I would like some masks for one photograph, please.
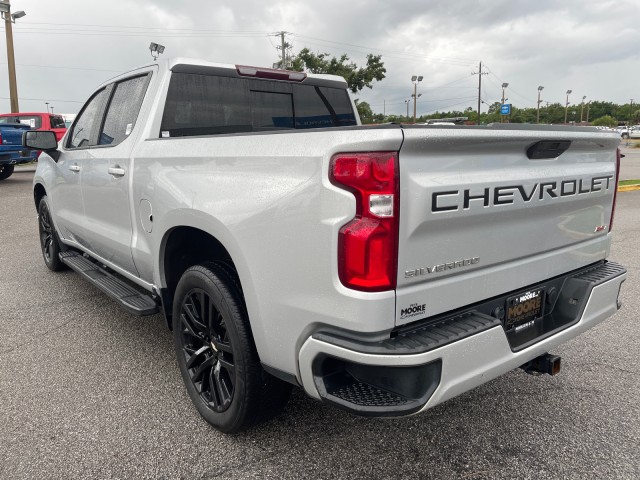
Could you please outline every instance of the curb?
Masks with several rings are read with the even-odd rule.
[[[640,190],[640,184],[636,184],[634,185],[630,185],[618,186],[617,192],[635,191]]]

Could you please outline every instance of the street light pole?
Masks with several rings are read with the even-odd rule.
[[[15,21],[15,19],[20,18],[26,15],[24,11],[19,11],[12,15],[10,9],[10,4],[8,0],[2,0],[0,3],[0,12],[5,22],[5,27],[7,51],[7,57],[9,80],[10,104],[11,112],[15,113],[19,112],[17,86],[12,30],[12,25]]]
[[[587,110],[586,121],[587,125],[589,123],[589,119],[590,105],[591,101],[590,101],[588,102],[587,103]]]
[[[45,102],[46,106],[47,113],[49,113],[49,102]]]
[[[502,83],[502,96],[501,105],[504,105],[505,103],[505,89],[508,87],[509,83]],[[504,123],[504,115],[501,114],[501,123]]]
[[[409,104],[411,100],[410,99],[406,99],[405,101],[406,107],[406,112],[407,122],[409,119]]]
[[[586,96],[583,96],[582,99],[581,110],[580,123],[581,125],[583,121],[584,103]]]
[[[417,103],[417,97],[418,99],[417,90],[417,83],[423,80],[423,76],[417,76],[413,75],[411,79],[413,83],[414,89],[412,96],[413,98],[413,123],[416,123]]]
[[[536,123],[539,124],[540,122],[540,108],[541,98],[540,100],[541,91],[545,88],[542,86],[538,86],[538,90],[537,109],[537,118]]]
[[[572,90],[567,90],[566,95],[565,115],[564,120],[564,124],[568,123],[567,122],[568,110],[569,100],[569,96],[572,92]]]

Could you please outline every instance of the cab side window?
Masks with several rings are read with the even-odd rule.
[[[149,75],[145,75],[125,80],[115,84],[114,91],[111,98],[103,127],[99,137],[99,145],[117,145],[128,137],[132,131],[136,121],[147,87]]]
[[[106,98],[106,89],[102,89],[93,96],[85,106],[73,125],[67,146],[69,148],[77,148],[95,145],[95,133],[99,125],[104,102]]]

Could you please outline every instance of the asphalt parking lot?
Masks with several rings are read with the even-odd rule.
[[[35,213],[31,191],[32,172],[19,172],[0,184],[0,423],[0,479],[47,478],[429,478],[640,478],[640,340],[638,314],[640,307],[640,191],[619,193],[611,258],[625,265],[629,272],[622,293],[623,309],[604,323],[552,352],[563,356],[563,370],[559,376],[534,377],[517,370],[420,415],[390,420],[358,418],[318,403],[296,391],[284,413],[272,422],[237,436],[226,436],[210,428],[198,415],[187,396],[175,362],[171,338],[160,316],[139,318],[128,315],[104,295],[72,272],[57,274],[47,271],[40,254]]]

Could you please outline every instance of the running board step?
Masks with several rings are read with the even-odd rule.
[[[60,260],[82,276],[95,286],[120,303],[123,308],[132,314],[140,316],[152,315],[159,312],[158,303],[149,295],[140,292],[86,257],[77,252],[70,250],[59,254]]]

